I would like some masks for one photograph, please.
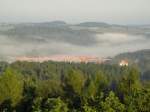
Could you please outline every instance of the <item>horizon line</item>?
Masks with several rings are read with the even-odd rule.
[[[105,21],[88,21],[74,22],[76,23],[66,21],[64,20],[53,20],[47,21],[48,20],[44,21],[24,21],[20,22],[22,21],[17,22],[13,21],[15,22],[7,21],[9,22],[4,22],[0,21],[0,24],[31,24],[46,23],[61,22],[63,22],[69,25],[78,25],[84,23],[102,23],[110,25],[114,25],[127,26],[149,26],[150,24],[150,23],[144,23],[140,24],[136,23],[138,24],[132,23],[134,24],[128,23],[129,24],[125,23],[127,24],[120,23],[116,23]]]

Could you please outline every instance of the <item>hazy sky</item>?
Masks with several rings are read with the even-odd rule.
[[[59,20],[63,20],[70,23],[76,23],[86,21],[95,21],[112,23],[123,24],[150,24],[150,0],[0,0],[0,22],[35,22],[48,21]]]

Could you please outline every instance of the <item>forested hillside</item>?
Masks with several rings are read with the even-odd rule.
[[[146,49],[148,50],[142,50],[134,52],[123,53],[119,55],[118,55],[112,59],[111,63],[112,62],[113,64],[118,63],[119,63],[120,60],[124,59],[128,61],[130,65],[137,66],[138,66],[138,67],[142,73],[142,78],[146,80],[150,80],[150,49]]]
[[[14,112],[12,111],[20,112],[150,112],[150,85],[149,81],[141,81],[140,75],[140,71],[136,68],[131,66],[127,67],[120,67],[117,65],[96,64],[90,63],[86,64],[82,63],[66,63],[46,62],[42,63],[28,62],[16,62],[9,64],[5,62],[1,62],[0,65],[0,112]]]

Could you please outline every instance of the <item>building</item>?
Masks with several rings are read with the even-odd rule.
[[[119,66],[128,66],[129,64],[127,60],[122,60],[119,62]]]
[[[89,62],[95,63],[99,63],[99,64],[103,62],[103,59],[97,57],[91,56],[77,56],[63,55],[53,55],[55,56],[43,57],[18,57],[17,56],[16,61],[20,61],[35,62],[40,62],[49,61],[62,62],[77,63],[91,63]]]

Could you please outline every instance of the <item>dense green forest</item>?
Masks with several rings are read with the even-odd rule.
[[[143,80],[141,77],[141,73],[139,69],[131,66],[127,67],[120,67],[117,65],[104,64],[100,64],[86,63],[88,64],[80,63],[63,63],[53,62],[49,61],[49,62],[38,63],[32,62],[16,62],[9,64],[5,62],[0,62],[0,112],[150,112],[150,80]]]

